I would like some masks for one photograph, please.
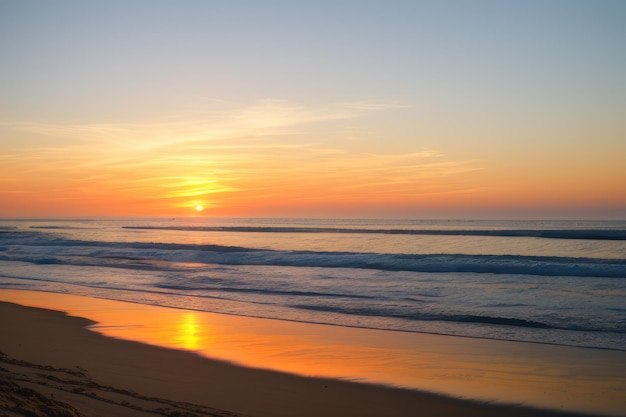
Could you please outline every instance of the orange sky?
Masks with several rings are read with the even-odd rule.
[[[0,47],[9,63],[0,69],[0,183],[0,217],[95,216],[199,216],[597,218],[626,218],[626,92],[622,85],[626,68],[624,4],[571,2],[527,5],[478,3],[473,11],[456,2],[444,8],[439,2],[402,2],[354,7],[327,2],[299,7],[218,5],[188,0],[184,5],[161,3],[148,9],[141,5],[63,3],[57,7],[19,3],[0,6]]]

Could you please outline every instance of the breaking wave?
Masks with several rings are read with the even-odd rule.
[[[551,276],[626,278],[626,260],[570,257],[509,255],[426,254],[397,254],[271,250],[229,246],[200,244],[103,242],[44,237],[35,234],[7,232],[0,234],[0,260],[19,261],[41,264],[93,265],[135,269],[164,268],[159,262],[188,262],[229,265],[262,265],[304,267],[370,269],[386,271],[405,271],[435,273],[454,272]]]

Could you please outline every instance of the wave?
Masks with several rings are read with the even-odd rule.
[[[191,244],[143,242],[112,242],[68,239],[42,234],[35,232],[9,231],[4,231],[0,230],[0,244],[11,244],[41,246],[76,247],[100,247],[123,248],[133,249],[188,250],[195,249],[222,252],[226,252],[233,251],[237,252],[258,251],[261,249],[246,248],[242,247],[205,244]],[[13,237],[16,241],[10,241]]]
[[[29,226],[30,229],[40,229],[61,230],[78,230],[93,229],[93,228],[74,226],[65,226],[47,225],[43,225],[41,226]]]
[[[305,233],[370,234],[417,235],[471,236],[512,237],[528,237],[558,239],[616,240],[626,240],[626,230],[618,229],[520,229],[477,230],[473,229],[468,230],[434,229],[377,229],[343,228],[292,227],[235,226],[223,227],[155,226],[124,226],[125,229],[157,230],[193,231],[206,232],[279,233]]]
[[[245,289],[229,287],[202,287],[200,293],[194,292],[201,289],[192,286],[160,284],[151,287],[133,288],[116,284],[78,281],[74,282],[60,282],[52,278],[14,276],[8,275],[4,278],[22,281],[44,282],[63,285],[63,291],[46,289],[49,291],[66,293],[69,287],[89,288],[109,291],[106,296],[99,294],[100,297],[160,306],[189,308],[189,299],[205,299],[229,301],[239,301],[231,297],[230,293],[246,292],[264,295],[300,296],[311,299],[315,304],[301,303],[284,304],[284,307],[300,310],[337,314],[346,317],[360,318],[397,319],[408,322],[421,323],[443,322],[453,324],[471,324],[510,327],[533,330],[559,330],[597,334],[602,333],[610,333],[617,336],[626,334],[626,329],[618,323],[576,323],[566,324],[547,317],[544,322],[536,319],[463,313],[456,311],[434,313],[398,304],[397,302],[388,303],[379,298],[352,294],[337,294],[308,291],[284,291],[268,289]],[[350,324],[339,324],[343,319],[329,321],[320,316],[312,317],[308,315],[306,319],[295,319],[312,323],[343,325],[350,327],[365,327],[386,330],[389,326],[376,321],[372,322],[359,320]],[[255,309],[255,313],[226,312],[232,314],[281,319],[285,320],[284,316],[264,315]],[[331,305],[333,298],[351,300],[367,299],[372,301],[366,304],[343,302]],[[3,282],[2,288],[28,287],[28,283],[12,282]],[[276,304],[263,297],[246,301],[253,304]],[[172,297],[185,296],[185,305],[171,304]],[[223,312],[210,303],[210,307],[196,307],[202,311]],[[423,332],[401,325],[395,330]],[[126,293],[121,298],[112,294],[111,290]],[[145,296],[167,296],[169,301],[162,298],[152,299]],[[129,298],[128,293],[140,294],[138,299]]]
[[[99,297],[155,305],[189,309],[189,299],[205,299],[229,301],[242,301],[231,297],[229,293],[247,292],[265,295],[292,296],[308,298],[316,304],[300,303],[285,303],[284,307],[300,310],[337,314],[347,317],[367,317],[383,319],[398,319],[409,322],[440,322],[512,327],[543,330],[559,330],[597,334],[610,333],[621,339],[626,330],[620,323],[604,322],[573,322],[555,321],[553,317],[547,317],[543,322],[533,318],[521,318],[457,312],[429,312],[395,302],[389,303],[382,298],[353,294],[338,294],[309,291],[287,291],[257,288],[211,287],[204,286],[200,288],[192,286],[159,283],[152,287],[133,288],[113,283],[104,283],[80,281],[70,282],[61,282],[51,278],[4,275],[4,277],[17,281],[45,282],[64,285],[63,290],[44,289],[48,291],[66,293],[68,286],[104,290],[108,291],[104,297],[100,292]],[[311,317],[295,319],[282,316],[264,315],[257,310],[253,313],[238,311],[222,311],[211,303],[208,307],[196,306],[200,311],[210,311],[231,314],[301,321],[316,323],[375,328],[384,330],[389,329],[386,325],[376,321],[366,324],[361,321],[346,323],[336,318],[329,322],[321,317]],[[154,299],[146,298],[147,295],[166,296],[184,296],[187,301],[182,305],[166,301],[162,298]],[[27,283],[13,282],[4,282],[2,288],[27,287]],[[263,297],[246,301],[253,304],[276,304]],[[425,332],[409,327],[399,325],[394,330]],[[112,295],[111,290],[127,293],[120,298],[120,294]],[[140,298],[129,298],[128,293],[138,293]],[[356,303],[339,300],[341,298],[347,300],[353,299]],[[365,305],[358,301],[363,300]]]
[[[436,273],[460,272],[465,273],[517,274],[525,275],[626,278],[626,260],[616,259],[510,255],[419,254],[389,254],[346,252],[327,252],[272,250],[216,245],[193,244],[126,242],[111,242],[72,240],[39,235],[30,232],[0,233],[0,260],[19,261],[42,264],[60,264],[162,270],[177,263],[192,263],[234,265],[255,265],[304,267],[370,269],[389,271],[406,271]]]
[[[445,321],[467,323],[478,323],[513,326],[532,328],[556,328],[546,323],[522,319],[473,315],[464,315],[454,314],[450,315],[442,314],[410,313],[391,312],[386,310],[360,307],[354,308],[350,308],[330,306],[310,305],[299,304],[297,305],[291,305],[291,307],[310,310],[336,313],[366,316],[392,317],[412,320],[427,321]]]
[[[200,287],[196,287],[185,285],[160,283],[155,285],[158,288],[180,291],[192,291],[196,290],[209,291],[218,291],[226,293],[247,293],[269,295],[291,296],[306,297],[341,298],[362,299],[376,299],[376,297],[364,295],[338,293],[307,291],[285,290],[275,290],[264,288],[247,288],[220,286],[215,286],[203,285]]]
[[[612,327],[608,328],[598,327],[591,327],[576,325],[569,326],[553,324],[535,320],[507,317],[471,314],[454,314],[438,313],[434,314],[422,312],[408,311],[399,311],[396,309],[381,307],[344,306],[296,304],[289,307],[308,310],[331,313],[372,317],[395,318],[414,321],[427,322],[447,322],[460,323],[483,324],[502,326],[510,326],[533,329],[543,329],[562,330],[582,332],[607,332],[619,334],[626,333],[624,329]]]

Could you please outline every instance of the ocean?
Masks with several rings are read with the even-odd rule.
[[[332,325],[619,350],[626,350],[626,221],[550,221],[290,219],[221,219],[199,217],[179,219],[119,218],[68,219],[6,219],[0,221],[0,288],[44,291],[227,314]]]

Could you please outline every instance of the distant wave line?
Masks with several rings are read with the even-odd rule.
[[[374,234],[415,235],[473,236],[516,237],[531,237],[557,239],[615,240],[626,240],[626,230],[618,229],[534,229],[470,230],[456,229],[452,230],[430,229],[378,229],[344,228],[293,227],[227,226],[211,227],[181,226],[122,226],[126,229],[155,230],[195,231],[206,232],[230,232],[253,233],[319,233]]]
[[[4,244],[19,245],[22,249],[9,251],[7,247],[0,247],[0,259],[7,261],[22,261],[38,264],[92,265],[132,269],[153,269],[176,268],[176,263],[185,262],[228,265],[269,265],[291,267],[352,268],[372,269],[388,271],[405,271],[435,273],[449,273],[453,272],[470,273],[516,274],[542,276],[566,276],[626,278],[626,260],[544,256],[440,254],[386,254],[347,252],[286,251],[213,245],[178,244],[174,243],[108,242],[39,238],[22,239],[18,239]],[[51,248],[37,253],[29,253],[28,246]],[[83,248],[91,248],[87,253]]]

